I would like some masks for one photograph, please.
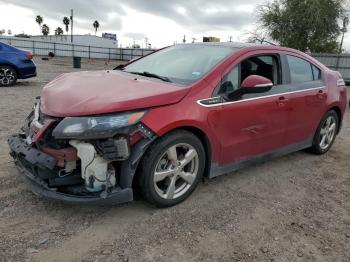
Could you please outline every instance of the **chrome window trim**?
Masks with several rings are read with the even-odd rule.
[[[212,97],[204,99],[197,100],[197,102],[200,106],[207,107],[212,107],[225,105],[232,104],[241,103],[255,100],[273,97],[290,94],[305,92],[314,90],[323,89],[326,87],[324,86],[320,87],[318,87],[306,89],[299,90],[287,92],[280,93],[269,95],[251,98],[244,99],[236,101],[231,101],[208,105],[201,103],[201,102],[205,100],[218,98],[221,96]]]

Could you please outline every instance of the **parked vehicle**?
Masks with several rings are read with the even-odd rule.
[[[0,42],[0,86],[11,86],[16,84],[17,79],[24,79],[34,77],[36,76],[36,66],[32,60],[33,56],[29,51],[22,50],[6,44]]]
[[[253,163],[307,148],[317,154],[327,153],[340,129],[346,105],[346,90],[340,74],[329,69],[308,55],[292,49],[273,46],[251,46],[236,44],[210,43],[176,45],[163,49],[111,71],[82,72],[63,74],[44,87],[41,97],[28,117],[23,131],[9,139],[11,153],[17,166],[35,193],[49,198],[76,203],[97,204],[115,204],[132,201],[134,189],[139,190],[147,201],[161,207],[171,206],[179,203],[190,195],[204,176],[212,178],[238,169]]]

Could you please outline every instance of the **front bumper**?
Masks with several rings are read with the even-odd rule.
[[[23,176],[26,182],[33,193],[53,200],[61,201],[73,204],[98,205],[114,205],[129,202],[133,200],[133,193],[132,188],[123,188],[117,187],[107,194],[103,192],[99,195],[90,196],[86,195],[76,195],[59,192],[57,187],[49,187],[47,182],[39,177],[39,173],[45,172],[45,169],[48,173],[56,166],[56,160],[49,155],[35,148],[30,146],[26,143],[25,139],[18,135],[8,138],[8,142],[11,151],[10,155],[14,158],[16,167]]]

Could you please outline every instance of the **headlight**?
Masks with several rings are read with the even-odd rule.
[[[76,117],[68,117],[63,119],[56,127],[53,131],[52,135],[56,138],[63,139],[63,138],[78,139],[86,139],[105,138],[110,137],[116,134],[117,130],[123,127],[130,126],[139,122],[142,118],[145,115],[146,111],[139,111],[135,112],[120,113],[113,115],[98,116]]]

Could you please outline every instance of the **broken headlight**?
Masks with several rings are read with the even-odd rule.
[[[115,135],[118,129],[129,126],[133,125],[139,122],[142,118],[145,115],[146,111],[139,111],[135,112],[129,112],[110,115],[98,116],[74,117],[67,117],[62,120],[56,127],[53,131],[52,135],[56,138],[61,139],[90,139],[107,138]]]

